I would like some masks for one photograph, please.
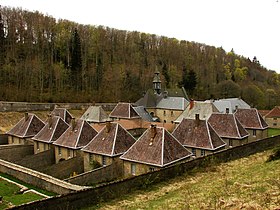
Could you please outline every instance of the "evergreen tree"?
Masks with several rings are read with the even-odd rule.
[[[4,25],[2,17],[2,12],[0,9],[0,68],[5,62],[5,38],[4,29]],[[0,8],[1,10],[1,6]]]
[[[71,76],[70,76],[72,84],[72,88],[73,88],[77,91],[81,90],[82,84],[82,62],[81,47],[81,43],[80,38],[78,32],[79,31],[75,28],[70,41],[70,62]]]
[[[193,70],[187,71],[187,69],[185,65],[183,66],[183,70],[182,81],[180,82],[180,86],[183,86],[186,90],[188,93],[189,94],[192,96],[197,84],[197,79],[196,74]]]

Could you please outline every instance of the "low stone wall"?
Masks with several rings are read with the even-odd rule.
[[[22,209],[26,210],[39,209],[53,209],[54,206],[59,206],[59,209],[78,209],[84,207],[96,205],[101,201],[108,201],[111,199],[122,196],[138,189],[144,188],[149,185],[167,180],[183,174],[190,171],[196,167],[202,168],[210,165],[216,163],[224,162],[248,156],[255,153],[270,149],[276,146],[280,145],[280,135],[275,137],[269,138],[250,143],[242,146],[235,147],[212,154],[204,157],[200,157],[193,160],[169,167],[161,170],[122,180],[99,186],[92,189],[83,190],[79,192],[68,194],[39,201],[12,208],[15,209]]]
[[[8,144],[8,136],[5,134],[0,134],[0,145],[3,145]]]
[[[0,159],[1,159],[12,162],[18,161],[22,159],[27,156],[34,154],[33,147],[33,145],[1,145],[0,148]]]
[[[53,110],[55,106],[56,105],[57,105],[64,108],[71,109],[79,110],[80,109],[87,109],[90,105],[91,107],[92,103],[37,103],[17,102],[10,102],[0,101],[0,112],[20,112],[39,111],[44,111]],[[116,104],[117,103],[97,103],[94,105],[98,105],[102,106],[105,111],[112,111]]]
[[[84,172],[84,167],[83,169],[84,164],[83,161],[83,157],[79,156],[77,156],[66,160],[62,161],[58,163],[45,168],[42,172],[44,173],[60,179],[63,179],[68,178],[74,175],[75,174],[80,174]]]
[[[0,159],[0,172],[10,175],[24,182],[35,186],[42,189],[59,194],[66,194],[84,189],[86,188],[84,187],[83,187],[75,185],[69,183],[55,178],[45,174],[29,169],[13,163],[6,161]]]
[[[34,170],[42,172],[46,167],[55,164],[55,162],[54,149],[50,149],[36,154],[25,157],[22,159],[14,162],[17,164]]]
[[[105,166],[79,175],[65,180],[73,184],[82,185],[93,185],[95,184],[107,182],[118,179],[121,177],[123,177],[123,169],[122,171],[123,164],[121,160],[119,159],[115,159],[111,165]]]

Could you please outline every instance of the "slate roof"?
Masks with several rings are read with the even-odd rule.
[[[263,129],[261,130],[268,128],[268,126],[267,124],[259,113],[257,109],[253,108],[251,109],[238,109],[235,113],[236,118],[238,119],[244,128],[251,129]]]
[[[58,146],[65,147],[73,149],[79,149],[83,147],[89,143],[97,134],[97,131],[89,125],[86,121],[79,119],[74,123],[74,127],[72,121],[71,123],[72,125],[56,140],[53,144]]]
[[[195,115],[199,113],[200,119],[204,120],[209,118],[213,112],[218,112],[218,110],[211,102],[197,101],[193,101],[193,105],[191,108],[191,103],[189,103],[187,107],[184,111],[174,122],[176,123],[180,123],[184,118],[189,119],[195,119]]]
[[[138,107],[133,107],[136,112],[142,119],[146,121],[151,122],[153,121],[152,117],[146,110],[143,106],[136,106]]]
[[[226,144],[219,136],[212,127],[206,120],[202,120],[184,119],[182,121],[173,132],[173,136],[177,138],[180,143],[184,146],[197,148],[209,150],[215,150],[225,146]]]
[[[63,108],[55,108],[51,113],[51,115],[56,116],[58,116],[62,118],[66,123],[70,124],[71,120],[73,117],[67,109]]]
[[[208,121],[210,124],[214,129],[219,136],[223,138],[227,138],[242,139],[248,136],[249,136],[249,134],[243,127],[236,117],[232,114],[213,113],[208,120]]]
[[[22,138],[26,138],[35,136],[44,126],[46,124],[39,118],[34,114],[29,113],[25,113],[25,117],[24,117],[9,131],[6,134],[13,136],[16,136]]]
[[[86,111],[81,117],[82,120],[86,120],[87,122],[91,122],[100,123],[108,121],[109,117],[106,113],[101,106],[90,106]]]
[[[121,159],[129,161],[152,165],[160,167],[164,167],[171,164],[188,157],[191,156],[192,153],[185,149],[176,138],[165,129],[160,127],[151,128],[147,129],[144,133],[133,145],[130,149],[121,156]]]
[[[55,116],[50,117],[47,122],[40,132],[35,135],[32,139],[38,141],[44,142],[47,143],[51,143],[57,140],[66,130],[69,126],[61,117]]]
[[[109,116],[111,118],[118,118],[125,119],[140,118],[140,117],[134,109],[131,103],[129,103],[119,102],[116,106],[112,111]]]
[[[157,108],[163,109],[178,110],[185,110],[185,109],[189,103],[185,98],[181,97],[163,97],[159,102],[156,107]]]
[[[220,113],[226,113],[226,110],[228,107],[230,115],[236,111],[236,106],[239,109],[250,109],[251,107],[243,100],[239,98],[225,98],[227,99],[223,99],[215,100],[213,102],[214,106],[218,109]]]
[[[120,155],[127,151],[135,142],[136,141],[133,136],[124,129],[120,124],[116,123],[107,123],[105,127],[85,146],[82,150],[86,152],[97,154],[105,155],[107,156],[111,156],[111,157]]]
[[[280,117],[280,107],[279,106],[275,106],[270,112],[265,115],[265,118],[273,118],[276,117],[274,118]]]

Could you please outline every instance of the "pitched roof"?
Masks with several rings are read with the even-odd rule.
[[[82,120],[86,120],[88,122],[94,122],[98,123],[105,122],[110,118],[108,116],[101,106],[90,106],[86,111],[81,117]]]
[[[176,138],[165,129],[160,127],[154,127],[146,130],[144,134],[140,137],[130,149],[121,156],[121,159],[155,166],[163,167],[188,157],[191,155],[191,152],[184,148]]]
[[[93,137],[97,135],[97,131],[89,125],[86,121],[79,119],[74,123],[72,122],[70,127],[53,143],[55,145],[69,148],[74,149],[79,149],[83,147],[88,144],[91,139],[93,139]]]
[[[136,106],[138,107],[133,107],[136,112],[142,119],[146,121],[151,122],[153,121],[152,117],[146,110],[143,106]]]
[[[62,118],[66,123],[70,124],[72,118],[73,118],[69,111],[67,109],[63,108],[55,108],[51,113],[51,115],[56,116],[58,116]]]
[[[222,147],[226,145],[226,144],[218,135],[209,123],[205,120],[201,120],[197,119],[198,120],[188,119],[183,119],[182,121],[173,132],[173,136],[177,138],[180,143],[184,146],[198,148],[210,150],[215,150]]]
[[[131,103],[127,103],[119,102],[116,106],[112,111],[109,116],[109,117],[114,118],[120,118],[129,119],[136,118],[140,118],[140,117],[137,113],[133,108],[132,104]]]
[[[258,110],[258,112],[259,112],[261,116],[265,117],[265,115],[266,115],[271,111],[269,110]]]
[[[126,131],[120,124],[116,123],[107,123],[107,125],[88,143],[82,150],[86,152],[104,155],[109,156],[115,156],[120,155],[127,151],[135,142],[136,141],[133,136]]]
[[[185,110],[185,109],[189,103],[185,98],[181,97],[163,97],[156,106],[156,108],[164,109],[177,110]]]
[[[232,114],[213,113],[208,120],[208,121],[213,128],[220,137],[229,138],[242,139],[248,136],[249,135],[248,133],[243,127],[236,117]]]
[[[255,129],[264,129],[268,128],[268,126],[267,124],[259,113],[257,109],[253,108],[251,109],[237,109],[237,111],[235,113],[236,118],[238,119],[244,128]]]
[[[251,108],[245,101],[240,98],[228,98],[224,99],[214,100],[213,103],[217,109],[218,109],[220,113],[226,113],[226,109],[228,108],[230,114],[235,112],[238,107],[238,109],[240,108],[245,109],[249,109]]]
[[[32,137],[34,136],[44,127],[45,123],[39,118],[34,114],[26,113],[24,117],[9,131],[6,133],[9,135],[16,136],[22,138]]]
[[[51,143],[57,140],[66,130],[69,126],[61,117],[55,116],[50,117],[47,122],[40,132],[35,135],[32,139],[38,141],[46,142],[47,143]]]
[[[265,118],[267,118],[280,117],[280,107],[279,106],[275,106],[270,112],[265,115]]]
[[[197,101],[192,101],[194,102],[190,102],[187,107],[184,111],[175,121],[175,123],[180,123],[184,118],[189,119],[195,119],[195,115],[199,113],[200,119],[208,119],[211,115],[214,112],[218,112],[218,110],[211,102]]]

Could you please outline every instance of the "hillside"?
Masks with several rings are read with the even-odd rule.
[[[212,166],[200,171],[193,171],[188,174],[179,177],[164,183],[159,184],[149,187],[145,190],[137,191],[129,195],[108,203],[102,203],[97,207],[92,207],[87,209],[255,209],[279,209],[280,205],[280,181],[279,177],[280,169],[280,160],[270,162],[266,162],[267,158],[271,154],[271,150],[266,152],[260,153],[244,158],[215,166]]]
[[[133,31],[119,30],[102,26],[83,25],[65,20],[57,20],[52,17],[35,12],[24,11],[18,8],[0,7],[0,100],[15,101],[60,102],[101,102],[136,101],[151,85],[153,74],[156,68],[160,71],[163,88],[176,88],[183,85],[190,95],[197,100],[201,100],[213,98],[236,97],[240,96],[251,105],[261,109],[272,107],[280,102],[280,78],[276,72],[265,69],[256,58],[248,58],[235,54],[233,50],[227,53],[222,47],[218,48],[201,43],[192,42],[150,34]]]

